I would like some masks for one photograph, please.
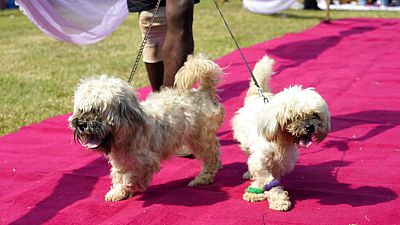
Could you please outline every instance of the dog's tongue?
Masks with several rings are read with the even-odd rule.
[[[312,144],[313,142],[311,137],[302,137],[301,139],[300,137],[299,145],[300,147],[305,148],[309,148]]]
[[[99,146],[101,143],[101,139],[79,139],[80,144],[84,147],[88,149],[93,149],[99,147]]]

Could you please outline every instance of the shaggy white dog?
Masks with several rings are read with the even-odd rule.
[[[244,199],[251,202],[268,199],[270,209],[286,211],[291,207],[291,203],[289,199],[288,194],[279,183],[282,176],[290,172],[294,169],[295,163],[298,157],[298,147],[308,147],[312,144],[313,139],[318,142],[322,141],[327,135],[330,129],[330,114],[326,103],[322,97],[312,88],[303,89],[301,86],[293,86],[273,95],[268,87],[269,79],[272,73],[272,68],[274,60],[265,55],[256,65],[253,73],[259,83],[264,95],[268,98],[269,102],[264,102],[263,98],[258,95],[258,90],[255,85],[251,82],[243,107],[237,111],[232,121],[234,133],[234,138],[240,142],[241,149],[249,155],[247,163],[249,171],[244,174],[244,178],[253,179],[252,183],[243,196]]]
[[[145,102],[139,103],[135,92],[128,83],[116,78],[111,78],[104,75],[99,78],[90,78],[82,81],[75,92],[73,114],[69,119],[70,126],[73,130],[75,139],[88,149],[93,149],[104,153],[112,166],[111,171],[112,185],[109,191],[105,196],[105,201],[117,201],[130,197],[136,192],[145,190],[155,172],[159,171],[161,161],[174,154],[185,144],[202,163],[202,171],[195,179],[190,182],[189,186],[211,184],[214,180],[214,176],[221,164],[219,156],[219,142],[216,136],[216,132],[224,118],[224,110],[223,105],[219,103],[215,89],[222,71],[217,64],[200,56],[190,58],[178,72],[175,79],[175,88],[164,88],[160,93],[152,93]],[[198,91],[191,91],[192,85],[199,80],[200,82]]]

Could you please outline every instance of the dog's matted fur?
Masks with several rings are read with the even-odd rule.
[[[251,82],[243,107],[237,111],[232,121],[234,133],[234,138],[240,142],[241,149],[249,155],[247,163],[249,171],[244,174],[244,178],[253,180],[249,188],[242,197],[246,200],[251,202],[268,199],[270,209],[286,211],[291,207],[291,203],[289,199],[288,194],[279,183],[281,177],[294,169],[295,163],[298,157],[298,147],[308,147],[312,144],[313,139],[318,142],[322,141],[327,135],[330,129],[330,115],[326,102],[314,89],[310,88],[305,89],[300,86],[294,86],[287,88],[276,94],[272,94],[269,88],[269,81],[272,71],[274,60],[265,55],[256,65],[254,69],[254,74],[269,102],[264,103],[263,98],[258,95],[257,87]],[[258,192],[250,191],[250,189],[259,190]]]
[[[188,60],[175,76],[175,88],[165,88],[160,92],[150,94],[146,101],[139,103],[135,92],[129,84],[119,79],[104,75],[99,78],[90,78],[82,81],[75,92],[73,115],[69,118],[70,126],[74,131],[75,139],[88,149],[93,149],[104,153],[112,166],[111,171],[112,185],[105,197],[106,201],[117,201],[130,197],[136,192],[145,190],[155,172],[160,170],[160,161],[168,158],[183,146],[187,147],[202,163],[202,171],[195,179],[190,182],[189,186],[212,184],[216,172],[221,165],[220,159],[219,144],[216,133],[224,117],[224,110],[223,105],[219,103],[215,89],[222,71],[217,64],[200,56],[193,57],[189,56]],[[190,90],[196,81],[201,82],[197,91]]]

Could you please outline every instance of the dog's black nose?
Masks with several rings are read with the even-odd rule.
[[[311,133],[313,133],[315,130],[315,126],[311,124],[310,124],[306,126],[305,127],[306,132]]]
[[[78,125],[78,129],[81,131],[84,131],[85,128],[87,128],[87,124],[85,123],[79,123]]]

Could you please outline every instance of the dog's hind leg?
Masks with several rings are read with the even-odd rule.
[[[251,180],[252,179],[249,171],[246,171],[243,175],[243,179],[247,180]]]
[[[210,184],[214,182],[214,177],[217,170],[222,167],[222,162],[220,161],[219,142],[215,136],[211,138],[205,138],[202,140],[191,141],[191,147],[197,159],[199,159],[202,163],[202,170],[198,176],[188,184],[190,185],[188,186],[206,185]]]

